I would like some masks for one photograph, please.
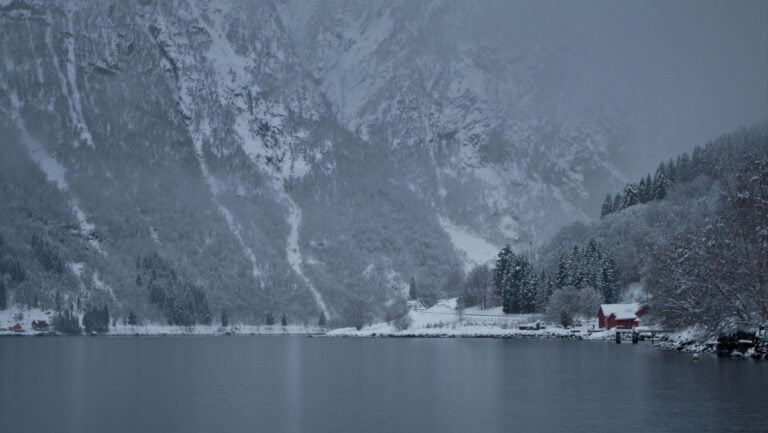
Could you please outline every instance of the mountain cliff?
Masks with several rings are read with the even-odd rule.
[[[524,247],[541,242],[563,223],[592,218],[589,209],[623,179],[617,160],[630,135],[620,116],[576,91],[579,73],[571,72],[567,48],[522,37],[501,46],[474,26],[490,14],[479,7],[448,2],[200,2],[46,2],[11,0],[0,3],[0,129],[2,133],[0,273],[15,302],[61,308],[107,303],[121,315],[134,310],[148,320],[176,320],[167,310],[228,311],[239,320],[260,321],[268,311],[285,311],[294,319],[314,318],[322,311],[336,319],[362,300],[375,312],[406,290],[413,276],[427,292],[440,293],[451,270],[490,258],[505,241]]]

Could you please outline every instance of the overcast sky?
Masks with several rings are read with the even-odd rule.
[[[576,58],[573,67],[584,71],[585,87],[594,94],[618,101],[637,115],[637,128],[645,160],[636,169],[644,171],[660,159],[669,157],[735,128],[768,118],[768,0],[582,0],[504,1],[486,3],[493,21],[492,28],[511,41],[527,37],[544,38],[566,47]]]

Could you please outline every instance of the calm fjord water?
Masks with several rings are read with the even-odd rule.
[[[646,346],[600,342],[475,339],[343,339],[292,337],[206,337],[104,338],[75,337],[71,338],[0,338],[0,432],[336,432],[660,432],[768,432],[768,362],[705,359],[694,363],[687,355],[665,352]]]

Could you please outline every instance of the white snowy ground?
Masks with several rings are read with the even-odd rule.
[[[50,324],[54,313],[49,311],[45,312],[39,309],[25,309],[23,310],[11,305],[7,310],[0,311],[0,335],[5,335],[9,334],[18,335],[33,335],[38,333],[32,330],[31,322],[43,320]],[[18,323],[21,324],[23,328],[23,332],[13,332],[7,331],[8,328],[13,326]],[[23,319],[20,321],[15,320],[14,316],[19,313],[23,314]]]
[[[603,339],[612,337],[614,333],[606,331],[588,332],[597,326],[596,320],[582,321],[582,325],[567,329],[559,326],[545,325],[540,330],[521,330],[520,325],[534,325],[537,321],[544,323],[540,314],[503,314],[501,307],[483,310],[476,307],[465,309],[461,315],[456,309],[456,298],[440,301],[432,307],[427,309],[410,311],[411,325],[405,330],[397,330],[393,324],[379,323],[363,327],[360,331],[353,328],[342,328],[329,331],[326,335],[336,337],[502,337],[539,338],[568,338]]]
[[[108,335],[154,335],[158,336],[167,335],[219,335],[227,333],[241,335],[294,335],[323,333],[315,326],[289,325],[285,327],[278,325],[269,326],[261,325],[234,325],[224,328],[217,325],[197,325],[189,327],[151,324],[133,326],[124,324],[120,321],[115,327],[110,326]],[[7,310],[0,311],[0,335],[35,335],[40,333],[33,330],[31,324],[32,320],[45,320],[50,326],[54,313],[37,309],[26,309],[22,310],[17,307],[12,307]],[[13,332],[6,330],[18,323],[23,326],[23,332]],[[18,313],[23,313],[23,318],[20,322],[13,318]]]

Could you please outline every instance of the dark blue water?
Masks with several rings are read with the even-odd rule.
[[[707,358],[694,362],[686,355],[661,351],[647,346],[598,342],[476,339],[338,339],[295,337],[253,337],[63,338],[0,338],[0,432],[520,432],[723,432],[727,431],[768,432],[768,363]]]

